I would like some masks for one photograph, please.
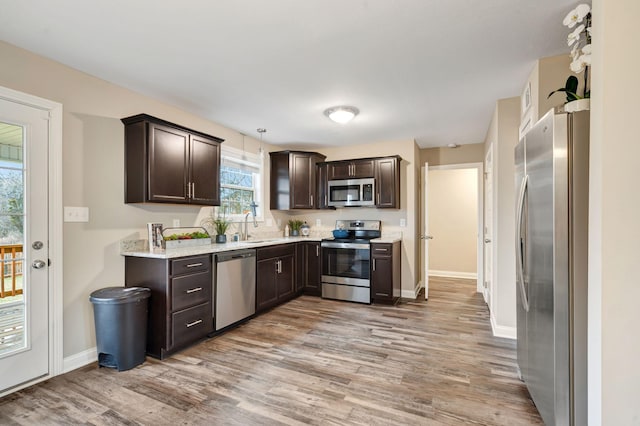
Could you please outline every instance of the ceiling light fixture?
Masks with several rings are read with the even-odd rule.
[[[262,159],[263,156],[264,158],[263,141],[263,135],[267,130],[264,128],[257,128],[257,131],[260,135],[260,142],[259,153]]]
[[[460,147],[460,145],[455,143],[449,143],[447,146],[447,147],[452,148],[456,148]]]
[[[359,114],[359,110],[352,106],[335,106],[337,107],[332,107],[325,110],[324,113],[327,116],[333,121],[342,124],[344,124],[352,120],[355,116]]]

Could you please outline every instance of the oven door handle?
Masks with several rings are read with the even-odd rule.
[[[327,248],[331,248],[354,249],[370,249],[370,244],[360,243],[350,243],[328,242],[322,242],[320,247]]]

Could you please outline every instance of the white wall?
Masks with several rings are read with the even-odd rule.
[[[430,168],[428,178],[429,216],[429,234],[435,238],[429,242],[429,261],[430,275],[435,275],[472,278],[477,277],[477,247],[478,221],[477,194],[478,188],[477,177],[478,173],[476,169],[436,169]]]
[[[637,53],[639,38],[637,30],[640,4],[637,0],[621,0],[615,1],[593,0],[593,37],[592,110],[590,164],[589,292],[589,348],[588,352],[589,374],[589,425],[640,425],[640,280],[637,275],[640,256],[640,207],[638,161],[640,157],[640,138],[636,124],[640,115],[640,85],[638,81],[640,58]]]
[[[493,330],[496,335],[515,338],[516,329],[515,240],[515,178],[514,149],[518,141],[518,134],[520,119],[520,97],[498,100],[485,142],[485,150],[493,143],[494,147],[493,168],[493,209],[494,215],[492,248],[493,252],[493,266],[494,276],[492,282],[490,316]]]

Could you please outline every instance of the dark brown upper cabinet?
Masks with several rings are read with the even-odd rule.
[[[401,158],[398,156],[379,158],[375,160],[375,181],[376,203],[376,208],[400,208],[400,164]]]
[[[210,205],[220,205],[220,146],[222,139],[183,127],[145,114],[141,114],[121,119],[125,126],[125,203],[168,203]]]
[[[354,160],[330,162],[328,162],[328,180],[339,180],[357,178],[373,178],[375,171],[375,159],[358,159]]]
[[[275,210],[314,209],[318,208],[317,163],[324,161],[325,156],[315,152],[293,151],[270,152],[271,161],[270,180],[270,209]]]

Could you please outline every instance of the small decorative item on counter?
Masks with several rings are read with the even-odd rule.
[[[216,236],[215,243],[226,243],[226,232],[231,222],[226,219],[226,207],[222,207],[222,215],[218,210],[218,214],[214,217],[214,210],[212,210],[210,216],[206,218],[201,221],[202,226],[207,227],[215,232]]]
[[[310,227],[305,220],[303,224],[300,228],[300,231],[301,235],[306,237],[310,235]]]
[[[182,227],[180,228],[167,228],[162,231],[162,244],[165,249],[205,245],[211,244],[211,240],[210,236],[204,228],[198,227]]]
[[[289,237],[290,235],[290,229],[288,224],[286,224],[284,230],[284,237]]]
[[[291,230],[291,236],[299,236],[300,234],[300,229],[303,223],[301,220],[293,219],[288,221],[288,224]]]
[[[157,249],[162,249],[163,245],[162,229],[163,227],[162,223],[147,223],[148,231],[148,240],[149,250],[153,251]]]

